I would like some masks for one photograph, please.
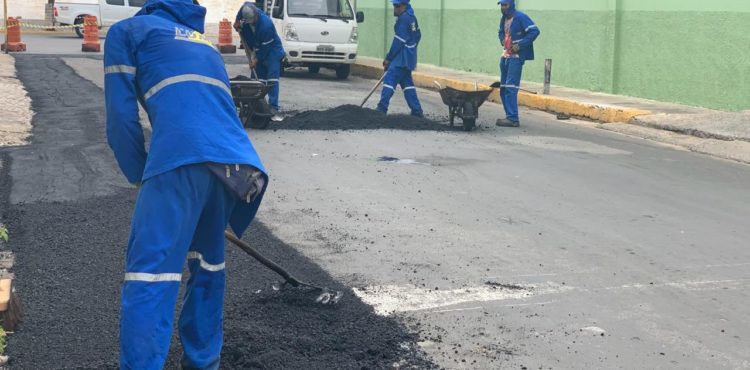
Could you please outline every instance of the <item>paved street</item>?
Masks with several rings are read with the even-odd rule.
[[[586,122],[560,122],[547,113],[523,110],[521,129],[503,129],[493,126],[502,109],[496,104],[481,107],[480,127],[473,133],[395,130],[345,131],[248,131],[271,174],[271,184],[256,224],[245,239],[304,275],[347,290],[347,297],[336,309],[315,309],[296,297],[280,299],[267,289],[274,276],[233,249],[227,257],[229,274],[224,362],[225,368],[330,368],[441,367],[454,369],[711,368],[750,368],[750,288],[749,167],[591,127]],[[101,60],[79,56],[18,55],[18,75],[29,93],[35,113],[30,145],[3,150],[3,175],[13,186],[0,189],[0,214],[15,233],[9,246],[15,251],[17,284],[28,310],[27,322],[11,339],[8,351],[18,369],[116,367],[118,298],[124,251],[135,192],[120,175],[104,138]],[[282,80],[282,107],[288,114],[359,103],[375,81],[355,78],[337,81],[329,71],[317,76],[295,70]],[[446,124],[447,110],[435,92],[418,90],[428,116]],[[393,113],[407,113],[400,91],[394,98]],[[243,64],[228,64],[229,75],[246,74]]]

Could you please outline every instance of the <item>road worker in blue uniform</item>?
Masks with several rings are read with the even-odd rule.
[[[184,352],[182,366],[191,369],[218,369],[222,344],[223,299],[225,286],[224,255],[224,232],[228,224],[236,235],[242,235],[257,212],[268,180],[264,167],[240,122],[232,99],[228,77],[221,55],[203,35],[206,9],[188,0],[148,0],[137,14],[112,26],[107,35],[104,54],[106,118],[108,142],[121,169],[128,181],[140,188],[135,207],[127,249],[121,307],[120,336],[120,368],[125,369],[162,369],[167,356],[173,331],[173,319],[184,266],[187,260],[190,274],[179,319],[179,335]],[[143,130],[139,120],[139,103],[144,107],[150,120],[152,135],[148,153],[145,147]]]
[[[395,26],[395,35],[390,50],[383,63],[385,70],[385,75],[381,97],[377,110],[385,114],[387,113],[391,99],[395,92],[396,87],[400,85],[403,90],[405,98],[413,116],[423,117],[423,111],[419,101],[412,77],[412,73],[417,66],[418,45],[421,39],[421,31],[413,9],[408,0],[391,0],[394,8],[394,14],[397,18]]]
[[[279,101],[280,86],[279,82],[283,60],[285,55],[281,40],[271,19],[251,2],[245,2],[237,13],[234,27],[241,35],[250,50],[254,53],[254,57],[250,62],[250,67],[255,69],[259,79],[273,86],[268,93],[269,104],[275,115],[280,110]]]
[[[501,6],[502,16],[500,23],[498,36],[504,50],[500,63],[501,76],[500,85],[500,94],[507,118],[497,120],[496,125],[503,127],[519,127],[520,123],[518,111],[518,93],[520,86],[523,66],[526,60],[534,60],[534,50],[533,43],[541,32],[528,15],[515,9],[515,0],[501,0],[497,2]]]

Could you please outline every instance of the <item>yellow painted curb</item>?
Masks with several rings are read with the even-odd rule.
[[[550,112],[585,118],[605,123],[628,122],[637,116],[651,114],[649,111],[629,108],[606,106],[600,106],[552,96],[531,94],[521,91],[519,95],[519,105]],[[418,87],[436,90],[435,81],[444,86],[449,86],[457,89],[471,91],[477,87],[481,89],[489,89],[488,85],[479,84],[475,86],[474,82],[469,82],[451,79],[435,75],[422,73],[417,70],[413,74],[414,83]],[[356,64],[351,68],[354,74],[365,77],[375,79],[382,77],[383,69],[379,67],[360,64]],[[497,103],[501,103],[498,88],[487,100]]]

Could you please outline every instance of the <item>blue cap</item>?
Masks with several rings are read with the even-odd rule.
[[[410,0],[391,0],[392,4],[395,5],[408,5]]]
[[[499,0],[498,3],[499,4],[505,5],[510,4],[513,2],[510,0]]]

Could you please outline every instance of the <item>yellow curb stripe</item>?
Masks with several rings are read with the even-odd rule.
[[[519,105],[550,112],[589,119],[605,123],[628,122],[637,116],[651,114],[650,111],[637,109],[589,104],[554,96],[530,94],[522,91],[519,94]],[[413,75],[414,82],[417,87],[435,90],[434,80],[443,85],[463,90],[472,91],[476,88],[473,82],[461,81],[415,71]],[[368,78],[379,79],[383,73],[383,69],[380,67],[361,64],[354,64],[351,69],[354,74]],[[499,96],[499,88],[495,90],[487,100],[497,103],[501,103]],[[478,89],[488,89],[489,85],[479,84]]]

